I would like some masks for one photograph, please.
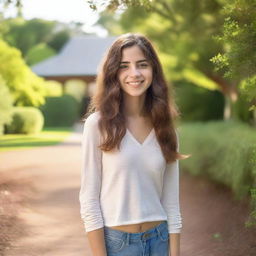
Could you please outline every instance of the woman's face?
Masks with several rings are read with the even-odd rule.
[[[152,80],[152,67],[145,57],[141,49],[136,45],[123,49],[122,53],[122,57],[121,61],[119,65],[118,77],[122,90],[127,94],[131,96],[140,96],[144,94],[151,84]]]

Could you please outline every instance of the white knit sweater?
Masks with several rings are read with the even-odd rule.
[[[81,185],[79,197],[81,218],[83,219],[86,232],[101,228],[104,226],[108,227],[146,222],[164,220],[168,220],[168,225],[169,233],[180,233],[182,225],[182,219],[180,214],[179,197],[179,166],[178,161],[167,165],[156,138],[154,128],[141,145],[127,129],[121,143],[120,151],[110,152],[101,151],[98,147],[100,143],[100,132],[98,128],[99,112],[95,112],[86,119],[84,126],[82,141],[82,154]]]

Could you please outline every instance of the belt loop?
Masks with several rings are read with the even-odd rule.
[[[129,237],[130,239],[129,235],[131,234],[127,233],[126,241],[126,245],[129,246]]]
[[[159,236],[160,236],[160,232],[159,227],[156,227],[156,228],[158,235]]]

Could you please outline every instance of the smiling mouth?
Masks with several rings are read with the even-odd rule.
[[[144,82],[144,80],[140,81],[128,82],[126,83],[133,86],[137,86]]]

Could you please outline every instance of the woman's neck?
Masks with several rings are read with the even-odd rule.
[[[136,97],[128,95],[124,95],[124,101],[123,112],[126,117],[142,117],[143,115],[145,98],[145,94],[143,95]]]

